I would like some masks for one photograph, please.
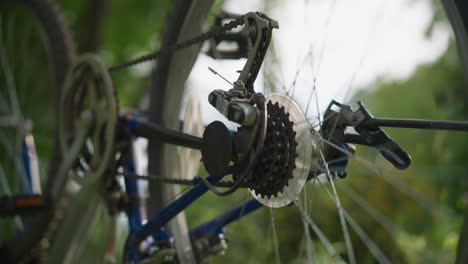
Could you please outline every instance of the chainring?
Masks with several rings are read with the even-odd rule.
[[[79,57],[67,76],[61,98],[60,105],[59,139],[62,153],[67,153],[75,136],[77,123],[76,123],[80,116],[86,111],[92,114],[92,123],[90,131],[86,137],[85,145],[80,153],[77,164],[74,170],[78,175],[85,176],[87,172],[92,171],[94,175],[102,175],[112,160],[118,113],[117,99],[110,75],[98,56],[90,54],[86,54]]]
[[[299,107],[291,97],[281,94],[271,94],[266,97],[268,113],[268,121],[267,133],[263,149],[259,159],[248,182],[249,190],[254,197],[265,206],[279,208],[287,205],[296,200],[306,181],[310,171],[319,167],[317,162],[312,159],[313,153],[317,152],[318,148],[312,139],[309,125],[305,116]]]

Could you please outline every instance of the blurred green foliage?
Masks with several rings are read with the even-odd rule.
[[[93,1],[89,0],[71,1],[58,0],[74,33],[79,53],[86,52],[96,52],[101,55],[106,65],[113,65],[151,52],[158,49],[161,41],[160,37],[164,27],[172,2],[168,0],[148,1],[108,0],[101,0]],[[120,106],[125,107],[134,106],[148,87],[149,75],[154,63],[150,62],[113,74],[114,84],[118,92]]]

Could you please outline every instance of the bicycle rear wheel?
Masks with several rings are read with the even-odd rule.
[[[65,77],[74,57],[74,45],[69,31],[58,8],[53,1],[46,0],[16,1],[7,0],[0,3],[1,34],[0,39],[0,53],[1,67],[0,80],[2,84],[0,91],[1,108],[0,113],[2,124],[0,131],[0,164],[2,183],[2,195],[19,194],[23,193],[48,195],[56,182],[55,175],[60,162],[60,158],[56,135],[58,102]],[[50,219],[50,212],[44,212],[26,221],[22,227],[21,220],[17,219],[15,225],[2,225],[2,239],[12,238],[13,232],[19,231],[9,248],[12,255],[12,260],[16,260],[30,254],[29,250],[37,243]],[[29,159],[23,159],[25,151],[29,151]],[[25,144],[25,140],[29,141],[27,149]],[[29,168],[24,166],[32,164]]]
[[[452,27],[455,33],[456,38],[458,42],[458,48],[460,52],[461,56],[460,57],[466,66],[466,56],[464,55],[467,51],[467,45],[464,45],[466,37],[467,37],[466,22],[465,22],[468,16],[465,5],[462,1],[442,1],[446,9],[448,18],[451,22]],[[153,104],[153,109],[155,109],[154,105],[161,105],[164,101],[164,99],[160,99],[159,95],[160,92],[164,93],[168,88],[157,91],[154,89]],[[158,163],[153,163],[153,160],[158,160],[156,152],[151,151],[150,158],[150,164],[157,166]],[[169,72],[164,72],[164,74],[170,76],[172,73],[178,77],[178,73],[176,69],[169,69]],[[307,112],[306,108],[308,109],[309,107],[302,102],[301,106],[303,107],[304,112]],[[313,105],[314,101],[310,107],[310,112],[315,112],[315,108]],[[170,163],[166,161],[162,166],[166,166]],[[361,255],[359,257],[364,259],[368,256]],[[155,118],[154,121],[159,121],[164,120]],[[466,95],[466,89],[463,89],[463,94]],[[322,109],[315,115],[320,115],[320,112],[324,109]],[[303,101],[308,101],[303,98],[299,99]],[[278,78],[273,81],[277,81],[282,78]],[[153,167],[152,172],[154,173],[156,172]],[[343,255],[352,254],[348,252]],[[159,87],[166,87],[164,86],[158,86],[159,89],[162,89]],[[206,18],[200,18],[200,20],[204,20]],[[312,84],[310,84],[309,89],[311,89]],[[156,115],[158,111],[152,113]],[[353,192],[348,190],[348,194]],[[278,74],[279,70],[274,73]],[[292,90],[287,93],[291,94]],[[177,98],[181,99],[181,95]],[[159,97],[159,101],[155,100]],[[177,103],[175,107],[179,107]],[[281,20],[280,23],[280,29],[281,27]],[[214,89],[219,87],[213,87]],[[280,88],[277,90],[281,90],[281,86]],[[348,220],[348,226],[350,220]],[[317,188],[322,188],[320,187],[314,187]],[[321,58],[316,58],[319,60]],[[174,114],[174,119],[176,116]],[[340,234],[342,232],[337,232]],[[161,158],[159,161],[161,162]],[[337,227],[341,228],[340,226]],[[463,75],[466,76],[466,74]]]

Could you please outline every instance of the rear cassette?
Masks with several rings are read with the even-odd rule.
[[[278,208],[288,205],[297,198],[305,183],[311,169],[318,169],[318,164],[312,164],[312,155],[319,150],[316,145],[312,140],[310,129],[306,118],[297,104],[288,96],[280,94],[272,94],[266,97],[268,113],[268,121],[267,134],[263,150],[259,159],[248,182],[249,190],[254,197],[265,206]]]

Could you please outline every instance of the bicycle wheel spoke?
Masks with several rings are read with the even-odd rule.
[[[360,164],[364,166],[368,170],[372,171],[374,176],[382,176],[382,178],[390,184],[390,185],[410,198],[426,210],[433,216],[437,216],[437,212],[444,210],[442,206],[438,205],[435,201],[430,200],[417,191],[408,184],[400,180],[392,174],[385,169],[380,171],[376,166],[357,154],[352,154],[333,143],[329,141],[319,137],[318,138],[322,141],[357,161]]]
[[[312,240],[310,232],[308,223],[305,219],[301,217],[301,219],[303,223],[303,227],[305,232],[304,236],[305,242],[305,246],[304,244],[306,256],[308,263],[314,263],[313,259],[314,253]],[[303,190],[303,204],[302,208],[304,208],[304,214],[309,215],[309,206],[312,202],[313,192],[315,188],[315,184],[316,178],[315,178],[311,181],[313,181],[311,188],[313,190],[309,191],[308,192],[309,188],[305,183]],[[310,202],[309,204],[309,200],[310,198]]]
[[[375,243],[372,239],[369,238],[369,237],[361,227],[351,216],[346,210],[342,209],[343,215],[346,220],[350,225],[352,228],[360,238],[361,240],[371,252],[376,259],[379,263],[391,263],[385,255]],[[325,191],[330,199],[332,199],[338,207],[338,203],[337,205],[336,202],[334,195],[321,183],[320,183],[322,187]]]
[[[335,203],[338,208],[339,216],[342,229],[345,240],[345,242],[349,259],[350,263],[356,263],[354,252],[350,236],[344,215],[344,209],[343,209],[339,198],[337,194],[331,174],[328,167],[328,163],[327,163],[323,154],[321,150],[320,151],[320,155],[324,164],[326,170],[326,174],[330,183],[332,187],[333,192],[333,196],[330,198],[334,199]],[[319,183],[323,186],[320,182]]]
[[[345,184],[337,184],[338,188],[340,189],[355,202],[370,216],[384,228],[388,233],[394,235],[397,231],[401,232],[399,228],[387,217],[381,213],[372,205],[361,196],[355,190],[349,186]]]
[[[335,263],[339,262],[341,263],[345,263],[345,262],[339,255],[339,254],[315,222],[308,215],[304,213],[304,209],[303,209],[300,204],[297,200],[293,202],[295,203],[294,204],[299,211],[301,215],[301,216],[308,224],[312,229],[326,249],[330,256],[331,256]]]
[[[344,214],[348,222],[352,226],[353,230],[357,233],[360,238],[366,245],[370,250],[374,256],[379,262],[380,263],[391,263],[390,261],[375,243],[372,239],[369,238],[369,237],[356,221],[351,216],[347,211],[344,211]]]
[[[279,245],[276,228],[275,218],[273,213],[273,209],[270,207],[269,206],[270,220],[271,218],[272,228],[272,235],[274,244],[275,254],[275,260],[277,264],[280,264],[281,262],[279,247]]]
[[[305,232],[305,241],[306,239],[305,247],[306,255],[308,263],[312,263],[314,262],[313,259],[314,254],[313,251],[313,247],[312,240],[308,224],[306,223],[308,222],[303,219],[305,218],[302,218],[304,230]]]
[[[308,99],[308,102],[306,108],[305,115],[307,116],[309,109],[312,97],[315,97],[316,112],[316,116],[318,121],[318,126],[322,127],[321,112],[320,114],[319,104],[318,95],[316,87],[316,78],[314,77],[313,83],[313,87]],[[312,126],[312,124],[309,125],[311,125],[313,129],[315,129],[317,125],[316,126]]]
[[[361,55],[359,59],[358,64],[356,68],[353,72],[347,85],[346,86],[346,90],[344,98],[345,103],[348,100],[359,72],[361,68],[362,68],[371,48],[371,44],[376,34],[381,23],[383,17],[383,13],[385,10],[385,3],[388,3],[388,1],[384,1],[383,3],[380,3],[380,7],[376,8],[379,12],[375,12],[371,25],[371,29],[369,31],[365,44],[364,52]]]
[[[328,38],[328,35],[330,23],[336,7],[336,0],[334,0],[330,5],[328,13],[328,15],[325,21],[323,30],[323,34],[319,34],[323,37],[321,46],[319,43],[320,48],[317,62],[317,66],[313,68],[316,69],[316,71],[314,75],[317,76],[320,74],[321,63],[322,63],[325,52],[325,49]]]
[[[420,206],[426,210],[432,215],[436,217],[438,216],[438,213],[446,209],[444,208],[435,201],[429,199],[405,182],[399,179],[384,169],[380,170],[370,163],[364,159],[360,157],[355,157],[355,160],[372,172],[375,172],[371,175],[380,176],[393,187],[414,201]]]
[[[33,76],[32,74],[20,74],[23,73],[31,73],[45,65],[38,65],[38,61],[34,60],[30,60],[31,55],[35,55],[40,53],[43,46],[41,45],[30,45],[36,42],[35,37],[38,37],[34,29],[32,24],[24,22],[21,26],[22,33],[21,34],[22,37],[21,46],[15,54],[9,54],[17,62],[21,61],[29,63],[13,65],[14,72],[17,73],[17,77],[15,78],[19,101],[19,105],[20,109],[28,109],[31,105],[27,105],[36,102],[29,99],[34,98],[35,94],[31,90],[29,85],[38,87],[38,83],[30,83]],[[14,45],[18,45],[18,43],[13,40],[9,46]],[[39,39],[40,42],[43,39]]]
[[[273,41],[271,41],[269,48],[269,53],[270,55],[265,58],[267,61],[263,66],[264,86],[265,92],[278,92],[277,89],[267,91],[266,89],[272,89],[278,86],[275,84],[279,83],[278,87],[285,93],[287,92],[286,87],[284,74],[281,66],[280,59],[277,53],[275,42],[275,35],[273,35]],[[275,74],[270,73],[275,72],[275,69],[279,73]]]
[[[0,63],[5,80],[8,93],[8,97],[9,103],[11,110],[12,115],[15,117],[21,116],[21,112],[20,109],[17,95],[15,82],[11,66],[6,53],[4,44],[3,39],[0,38]],[[0,32],[0,35],[3,35],[3,32]],[[4,31],[1,28],[0,30]]]

